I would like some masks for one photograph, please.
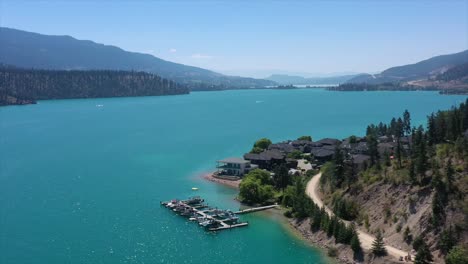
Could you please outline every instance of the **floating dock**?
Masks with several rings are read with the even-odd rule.
[[[190,221],[196,221],[201,226],[210,231],[217,231],[226,230],[234,228],[248,226],[248,222],[240,222],[236,214],[229,210],[221,210],[217,208],[213,208],[203,203],[204,199],[197,197],[193,197],[186,200],[173,200],[166,202],[161,202],[162,205],[183,216],[188,217]]]

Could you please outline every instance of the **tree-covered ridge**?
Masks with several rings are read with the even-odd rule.
[[[362,83],[345,83],[338,86],[332,87],[327,88],[327,90],[334,91],[409,91],[420,90],[424,88],[420,87],[404,84],[388,82],[378,84]],[[432,87],[430,88],[425,88],[425,90],[438,90]]]
[[[149,96],[168,95],[185,94],[189,93],[189,89],[172,81],[160,77],[156,75],[143,72],[127,71],[94,70],[90,71],[76,71],[21,69],[2,66],[0,69],[0,105],[31,103],[37,100],[81,98],[117,97],[140,96]]]
[[[439,80],[445,81],[462,80],[468,83],[468,63],[465,63],[451,68],[445,72],[437,76],[436,79]]]
[[[428,263],[433,260],[437,263],[465,263],[456,261],[468,250],[465,246],[468,241],[468,100],[448,110],[435,112],[427,117],[427,126],[412,126],[410,111],[406,111],[399,117],[393,118],[387,123],[372,124],[367,127],[365,137],[351,136],[343,140],[326,138],[315,142],[308,136],[273,144],[269,139],[263,138],[255,142],[251,151],[243,156],[261,168],[247,174],[240,185],[239,197],[242,202],[253,204],[263,204],[280,203],[287,208],[286,216],[309,221],[313,232],[324,232],[337,243],[348,245],[353,249],[355,258],[359,260],[371,253],[374,257],[385,255],[383,244],[409,252],[411,258],[416,258],[414,263]],[[306,181],[315,174],[321,169],[320,186],[324,202],[334,213],[333,217],[311,201],[305,192]],[[355,230],[375,235],[376,239],[371,250],[363,254]],[[352,225],[346,225],[341,219],[351,221]],[[305,164],[310,164],[309,169],[304,169]],[[337,252],[328,252],[333,256]]]
[[[268,80],[225,75],[201,68],[167,61],[148,54],[126,51],[116,46],[106,45],[87,40],[79,40],[69,36],[60,36],[46,35],[4,27],[0,27],[0,62],[18,67],[57,70],[107,70],[142,71],[155,74],[163,78],[172,80],[187,87],[191,90],[212,90],[235,89],[262,88],[269,86],[276,85],[276,83]]]
[[[466,245],[468,228],[468,202],[467,198],[468,184],[468,114],[468,100],[458,106],[446,111],[439,111],[428,116],[427,126],[412,127],[409,112],[405,111],[402,117],[392,119],[388,124],[383,123],[368,125],[365,140],[368,146],[369,164],[360,168],[355,167],[345,151],[337,149],[333,159],[322,168],[323,174],[321,181],[322,187],[336,214],[344,219],[353,220],[364,226],[367,231],[384,228],[390,237],[393,232],[400,233],[400,239],[416,251],[416,263],[427,263],[437,256],[441,259],[449,259],[450,253],[456,245]],[[426,201],[430,206],[426,208],[417,201]],[[384,192],[381,196],[368,192]],[[375,223],[381,215],[383,222]],[[367,202],[370,197],[375,197],[372,202]],[[373,223],[368,220],[372,214]],[[418,225],[411,224],[418,219]],[[388,194],[385,190],[394,190]],[[381,139],[387,142],[381,144]],[[403,149],[404,144],[409,147]]]

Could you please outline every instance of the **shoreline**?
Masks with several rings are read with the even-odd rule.
[[[329,246],[330,241],[321,235],[317,235],[308,230],[309,223],[304,225],[304,222],[294,218],[288,218],[283,215],[284,209],[282,206],[278,211],[270,212],[264,212],[267,213],[272,214],[280,218],[279,220],[288,233],[307,244],[309,246],[321,251],[324,259],[332,260],[336,263],[343,264],[349,264],[353,263],[349,258],[341,256],[335,258],[327,256],[327,250]],[[213,176],[213,172],[209,172],[201,175],[203,179],[214,183],[223,185],[232,188],[238,189],[241,181],[242,180],[234,181],[217,178]]]
[[[214,177],[213,174],[215,172],[209,172],[201,175],[202,178],[208,181],[226,186],[232,188],[239,189],[239,187],[241,180],[230,180],[218,178]]]

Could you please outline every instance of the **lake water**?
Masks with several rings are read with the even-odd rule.
[[[216,160],[230,156],[239,156],[250,149],[256,138],[267,137],[275,141],[295,138],[302,135],[310,135],[315,139],[326,137],[344,137],[351,134],[362,135],[368,123],[386,121],[407,109],[411,111],[413,123],[422,123],[431,111],[448,108],[464,100],[465,96],[442,96],[432,92],[330,92],[323,90],[300,89],[296,90],[265,90],[210,92],[200,92],[181,96],[42,101],[37,105],[2,107],[0,111],[0,263],[207,263],[327,263],[319,252],[291,234],[280,219],[267,213],[259,213],[242,216],[250,222],[250,227],[210,234],[159,206],[160,201],[177,197],[183,198],[194,194],[192,187],[200,188],[197,194],[205,197],[210,204],[223,208],[238,209],[239,205],[233,199],[237,191],[199,179],[200,173],[213,169]]]

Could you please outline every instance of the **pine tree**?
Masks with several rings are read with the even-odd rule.
[[[433,227],[438,227],[442,221],[443,216],[444,212],[443,206],[441,201],[440,194],[437,192],[435,192],[432,203],[432,223]]]
[[[449,159],[447,163],[445,172],[446,176],[447,188],[449,193],[452,192],[453,188],[454,177],[454,173],[455,173],[453,168],[452,165],[451,159]]]
[[[387,251],[384,244],[382,235],[380,231],[380,229],[377,234],[375,239],[372,244],[372,252],[377,256],[382,256],[387,255]]]
[[[414,162],[412,161],[410,162],[409,173],[409,178],[411,185],[417,184],[415,183],[417,182],[416,175],[414,166]]]
[[[411,242],[412,238],[411,232],[408,226],[407,226],[404,231],[403,235],[403,239],[409,244]]]
[[[437,143],[438,143],[437,132],[436,130],[435,117],[433,113],[428,117],[428,123],[427,127],[428,131],[428,141],[429,145],[433,145]]]
[[[355,255],[358,254],[360,254],[362,251],[361,243],[358,235],[354,227],[355,226],[351,226],[351,231],[353,234],[350,243],[352,249]]]
[[[311,220],[311,227],[312,231],[318,231],[321,227],[322,217],[322,212],[319,207],[315,204],[314,205],[314,213]]]
[[[452,226],[450,226],[450,227],[442,232],[439,239],[437,246],[441,251],[444,254],[446,254],[455,246],[457,239],[452,229]]]
[[[407,135],[411,133],[411,121],[410,114],[408,110],[405,110],[403,114],[403,123],[404,133]]]
[[[429,248],[425,242],[423,240],[421,245],[420,245],[416,255],[414,263],[417,264],[430,264],[433,260],[433,258]]]
[[[398,163],[398,168],[401,168],[402,166],[402,154],[400,138],[397,138],[396,156]]]

